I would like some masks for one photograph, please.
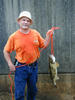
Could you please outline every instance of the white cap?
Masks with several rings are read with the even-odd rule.
[[[27,11],[22,11],[17,19],[17,21],[23,17],[26,17],[30,19],[31,21],[31,25],[32,23],[31,13]]]

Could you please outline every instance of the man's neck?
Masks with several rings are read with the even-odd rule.
[[[28,34],[30,31],[30,29],[20,29],[20,33],[21,32],[25,34]]]

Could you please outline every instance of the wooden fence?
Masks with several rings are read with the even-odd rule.
[[[33,25],[30,27],[33,28],[40,32],[40,33],[45,39],[46,32],[53,26],[57,26],[61,28],[60,30],[55,31],[54,38],[54,51],[56,59],[59,62],[60,66],[58,70],[60,72],[67,72],[65,73],[71,72],[69,73],[75,72],[75,0],[0,0],[0,74],[7,74],[9,70],[8,71],[8,66],[5,61],[3,55],[3,49],[6,42],[10,34],[11,34],[19,28],[16,20],[18,16],[21,11],[26,10],[31,12],[33,21]],[[41,53],[41,55],[39,61],[39,72],[42,73],[48,73],[48,55],[51,53],[50,48],[51,48],[49,44],[49,47]],[[12,58],[13,62],[14,60],[14,56]],[[13,53],[11,54],[14,55]]]

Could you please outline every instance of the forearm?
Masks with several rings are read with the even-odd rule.
[[[46,36],[44,44],[46,48],[49,44],[50,42],[50,36]]]
[[[47,31],[45,41],[44,44],[46,48],[49,44],[50,42],[50,39],[53,35],[53,30],[48,30],[48,33]]]
[[[8,53],[8,52],[4,50],[3,52],[4,56],[5,59],[8,64],[8,65],[12,64],[11,57],[10,58],[10,53]]]
[[[10,71],[15,71],[16,70],[14,65],[11,60],[10,53],[8,53],[8,52],[4,50],[3,53],[4,53],[4,57],[6,61],[8,64]]]

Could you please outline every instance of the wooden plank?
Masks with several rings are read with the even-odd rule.
[[[16,18],[17,18],[20,11],[27,10],[31,12],[33,21],[33,25],[30,27],[33,28],[40,32],[41,35],[45,38],[46,33],[48,29],[49,29],[53,26],[59,26],[61,29],[57,31],[55,31],[54,38],[54,48],[56,60],[59,62],[60,66],[58,70],[60,72],[75,72],[75,67],[74,69],[75,61],[75,27],[75,0],[15,0],[1,0],[0,3],[0,42],[0,59],[0,74],[3,74],[8,73],[8,67],[4,59],[3,54],[3,49],[6,42],[10,34],[11,34],[19,28],[17,22],[16,23]],[[50,53],[51,48],[49,44],[49,47],[41,53],[41,55],[39,61],[39,72],[42,73],[47,73],[48,71],[48,56],[51,52]],[[13,55],[12,59],[14,62],[14,54],[11,55]]]

